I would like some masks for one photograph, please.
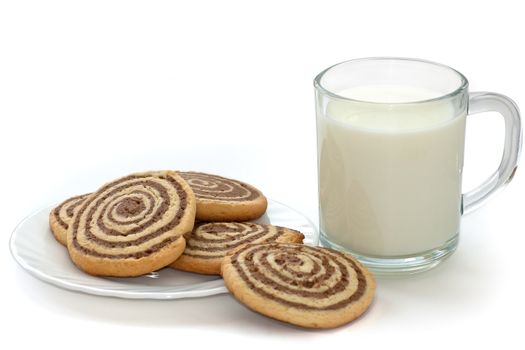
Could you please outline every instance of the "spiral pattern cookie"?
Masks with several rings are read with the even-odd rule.
[[[221,263],[226,253],[235,249],[245,244],[252,243],[281,242],[302,243],[304,238],[303,234],[297,231],[283,227],[251,223],[224,222],[224,223],[213,222],[201,224],[194,228],[191,237],[187,240],[185,250],[181,257],[169,266],[177,269],[204,274],[215,274],[220,275]]]
[[[49,219],[49,223],[51,231],[58,242],[65,246],[67,245],[67,231],[75,213],[80,206],[90,194],[85,194],[70,198],[61,203],[50,212]]]
[[[265,213],[267,206],[267,201],[262,192],[250,185],[239,181],[215,175],[197,172],[178,172],[188,183],[194,192],[197,200],[197,210],[196,219],[204,221],[247,221],[255,219],[261,216]]]
[[[284,243],[270,243],[266,244],[249,244],[226,256],[221,265],[223,279],[228,289],[239,301],[253,310],[270,317],[303,327],[316,328],[332,328],[347,323],[361,315],[371,303],[375,290],[375,282],[373,276],[359,263],[349,255],[326,248]]]
[[[69,254],[76,265],[89,274],[109,276],[136,276],[157,270],[171,263],[182,254],[185,246],[184,234],[191,232],[194,224],[196,206],[194,194],[189,186],[175,171],[159,171],[133,174],[116,180],[105,185],[86,199],[75,215],[67,234],[67,243]]]

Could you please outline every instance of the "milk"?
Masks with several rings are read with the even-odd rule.
[[[426,100],[440,96],[437,92],[399,86],[385,85],[355,88],[337,92],[341,96],[371,103],[334,99],[318,110],[318,153],[320,212],[320,227],[322,234],[332,242],[357,253],[369,256],[395,256],[412,255],[439,247],[458,233],[461,207],[461,175],[463,164],[464,137],[466,108],[462,115],[455,115],[453,105],[447,100],[421,103],[403,104],[398,102]],[[393,104],[379,104],[386,101]]]

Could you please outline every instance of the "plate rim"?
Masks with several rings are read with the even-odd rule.
[[[109,289],[101,287],[88,286],[76,283],[66,281],[60,278],[47,274],[40,270],[28,264],[26,260],[22,258],[18,251],[19,247],[16,246],[15,241],[20,228],[29,220],[46,210],[52,210],[57,204],[40,207],[24,217],[15,227],[11,233],[9,241],[9,246],[10,254],[17,263],[21,267],[31,275],[36,278],[51,285],[56,286],[62,289],[77,292],[99,296],[112,297],[127,299],[139,299],[168,300],[188,298],[197,298],[227,293],[228,291],[221,278],[196,284],[194,289],[178,291],[175,294],[167,289],[162,291],[151,292],[147,291],[134,291]],[[315,246],[319,244],[319,233],[317,228],[311,220],[301,212],[279,201],[268,198],[268,203],[272,202],[282,206],[294,212],[303,218],[310,226],[313,231],[313,238]],[[209,287],[199,290],[199,287]]]

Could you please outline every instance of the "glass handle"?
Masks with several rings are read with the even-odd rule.
[[[498,169],[485,181],[479,186],[463,195],[463,213],[467,214],[474,210],[484,203],[494,192],[501,188],[511,180],[515,173],[520,152],[522,140],[522,136],[520,114],[517,105],[509,98],[500,94],[488,92],[472,92],[469,97],[469,115],[484,112],[494,111],[499,113],[503,116],[505,125],[505,137],[503,155]]]

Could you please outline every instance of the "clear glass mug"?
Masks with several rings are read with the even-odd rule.
[[[452,253],[457,247],[461,215],[476,208],[498,189],[511,180],[516,169],[521,145],[521,126],[518,108],[512,100],[502,95],[488,92],[468,92],[468,81],[461,73],[447,66],[422,60],[399,58],[368,58],[342,62],[323,71],[315,78],[319,191],[319,208],[321,243],[326,246],[352,253],[364,264],[377,273],[406,273],[426,270],[436,265]],[[505,139],[503,155],[499,168],[480,186],[465,194],[461,192],[466,115],[488,111],[500,112],[505,122]]]

